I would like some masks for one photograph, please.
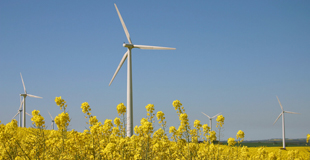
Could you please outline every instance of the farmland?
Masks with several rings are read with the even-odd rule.
[[[281,150],[280,147],[262,147],[270,143],[256,143],[243,142],[245,135],[240,129],[236,135],[236,139],[231,137],[227,140],[227,144],[217,144],[213,143],[220,134],[226,118],[222,115],[217,116],[217,132],[211,130],[207,124],[201,124],[199,120],[195,120],[193,125],[189,125],[187,115],[181,102],[177,100],[172,103],[179,117],[180,123],[178,127],[170,126],[169,131],[172,137],[168,137],[166,133],[167,128],[164,114],[161,110],[155,114],[155,110],[154,105],[150,104],[145,107],[147,112],[147,118],[141,119],[141,125],[134,128],[135,135],[126,138],[125,131],[125,119],[126,107],[121,102],[116,108],[119,116],[112,120],[107,118],[104,123],[99,122],[96,116],[91,113],[91,108],[87,102],[81,103],[81,107],[90,128],[81,133],[73,130],[69,131],[67,128],[70,122],[70,116],[67,111],[67,105],[65,100],[60,97],[56,97],[55,101],[62,111],[55,119],[58,130],[49,130],[45,129],[45,121],[38,110],[32,111],[32,116],[33,128],[21,128],[17,126],[17,120],[12,120],[9,124],[0,124],[0,139],[1,143],[0,148],[0,159],[293,159],[297,158],[302,159],[310,159],[310,147],[289,147],[285,150]],[[161,126],[158,130],[154,130],[154,126],[156,119]],[[258,147],[250,147],[250,144],[254,145],[259,144]],[[204,143],[198,143],[201,139]],[[307,143],[310,137],[308,134]]]

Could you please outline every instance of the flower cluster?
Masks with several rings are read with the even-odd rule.
[[[89,119],[89,124],[91,125],[95,125],[98,121],[96,116],[91,116]]]
[[[165,116],[163,115],[165,115],[162,111],[158,111],[156,115],[158,121],[159,119],[159,122],[157,123],[161,124],[161,125],[163,128],[163,130],[166,126],[166,121],[163,120],[165,120]]]
[[[236,143],[235,139],[231,137],[230,138],[229,137],[227,141],[228,145],[229,146],[234,146]]]
[[[55,122],[59,130],[63,130],[66,129],[69,124],[70,120],[69,114],[64,112],[63,112],[59,114],[57,114],[59,115],[55,117]]]
[[[225,117],[222,116],[224,115],[219,115],[219,117],[218,115],[216,120],[217,122],[217,126],[216,127],[220,126],[221,127],[222,127],[224,123]]]
[[[149,122],[153,122],[153,119],[155,115],[154,112],[154,105],[153,104],[149,104],[145,107],[147,112],[147,117],[149,118],[147,118]]]
[[[65,100],[61,98],[61,95],[60,97],[56,97],[55,99],[56,105],[60,107],[60,109],[61,111],[64,106],[64,111],[66,109],[67,105],[66,106],[66,101]]]
[[[43,125],[45,124],[44,117],[42,117],[39,113],[41,112],[38,110],[33,110],[32,112],[32,116],[31,121],[33,121],[32,124],[35,124],[36,127],[44,127],[42,128],[46,127]]]
[[[310,138],[310,134],[307,134],[307,143],[308,143]]]
[[[185,112],[185,111],[184,107],[180,107],[182,106],[182,102],[181,104],[179,100],[175,100],[175,102],[174,100],[172,104],[175,110],[177,110],[177,113],[180,114],[184,112]]]
[[[215,141],[217,139],[216,134],[216,132],[214,131],[210,131],[209,134],[209,136],[207,137],[210,141],[211,142]]]
[[[198,129],[199,129],[203,126],[201,125],[199,120],[195,120],[194,123],[194,127]]]
[[[119,115],[120,117],[120,115],[124,115],[126,112],[126,106],[122,103],[121,103],[117,105],[117,111]]]
[[[126,136],[125,133],[126,135],[125,131],[126,133],[125,119],[126,107],[123,103],[119,103],[121,104],[118,104],[116,108],[119,116],[122,116],[120,120],[120,122],[118,126],[117,126],[121,133],[120,133],[122,137],[124,137]]]
[[[82,111],[84,114],[86,113],[89,117],[91,115],[90,110],[91,112],[91,109],[88,103],[89,102],[83,102],[81,105]],[[86,116],[85,118],[87,118]]]
[[[121,120],[120,122],[120,118],[116,117],[114,120],[114,124],[117,126],[120,126]]]
[[[244,138],[244,132],[241,130],[239,130],[236,135],[236,138],[241,140],[238,141],[238,143],[243,142]]]

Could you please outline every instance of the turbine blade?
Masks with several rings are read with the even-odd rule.
[[[122,25],[124,30],[129,43],[132,44],[129,33],[125,24],[119,11],[115,3],[114,4],[117,12]]]
[[[210,117],[206,114],[202,112],[200,113],[202,113],[210,119]]]
[[[134,45],[133,44],[134,48],[144,49],[159,50],[175,50],[176,48],[165,47],[155,46],[140,45]]]
[[[31,117],[34,117],[32,115],[26,112],[27,115]]]
[[[21,113],[19,111],[12,119],[12,120],[19,114]]]
[[[280,101],[277,96],[276,96],[280,105],[280,106],[282,110],[283,111],[284,111]]]
[[[49,114],[52,120],[53,120],[53,118],[50,113],[48,110],[48,112]]]
[[[274,125],[283,113],[282,111],[280,114],[273,124]]]
[[[41,98],[42,100],[42,97],[37,96],[29,94],[27,94],[27,96],[35,98]]]
[[[109,84],[109,86],[110,86],[118,72],[122,66],[128,55],[128,51],[129,52],[128,50],[124,55],[121,61],[120,62],[120,63],[117,68],[116,71],[113,76]]]
[[[286,113],[297,114],[302,114],[300,113],[287,111],[283,111]]]
[[[21,78],[24,90],[24,93],[27,94],[26,90],[23,79],[21,72],[20,74]]]
[[[24,99],[23,99],[20,105],[19,110],[21,110],[24,102]]]
[[[221,114],[221,112],[216,115],[212,117],[212,119],[216,117]]]

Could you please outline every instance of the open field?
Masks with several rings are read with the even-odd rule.
[[[242,146],[253,147],[277,147],[281,148],[282,146],[282,139],[272,140],[273,139],[269,140],[265,140],[249,141],[244,141],[242,142]],[[306,139],[286,139],[286,147],[306,147],[309,145],[306,143]],[[221,144],[227,145],[227,142],[221,142]]]
[[[195,120],[193,125],[188,124],[188,117],[182,104],[179,100],[175,100],[172,104],[179,117],[180,124],[177,128],[173,126],[169,127],[170,138],[166,133],[166,124],[165,115],[162,111],[154,112],[154,105],[150,104],[145,107],[147,112],[147,118],[141,118],[141,126],[135,126],[134,130],[135,134],[130,137],[126,137],[125,131],[126,131],[125,119],[126,107],[122,102],[116,108],[120,118],[116,117],[113,122],[111,119],[106,119],[104,123],[99,122],[96,116],[92,115],[90,105],[86,102],[81,104],[82,111],[88,121],[89,128],[82,132],[78,132],[73,130],[69,131],[67,128],[71,120],[67,110],[67,105],[65,100],[60,97],[56,97],[55,102],[63,112],[56,116],[55,120],[58,130],[46,130],[44,118],[40,115],[40,111],[36,110],[32,111],[32,120],[34,127],[30,128],[18,127],[17,122],[15,119],[5,125],[0,124],[0,159],[297,159],[310,159],[310,147],[289,147],[285,150],[280,149],[280,147],[247,147],[250,143],[242,143],[244,139],[244,132],[239,130],[236,135],[236,139],[232,138],[227,139],[227,144],[220,145],[212,143],[220,136],[222,128],[224,124],[225,116],[219,115],[216,119],[217,123],[216,128],[218,132],[212,131],[207,124],[201,124],[199,120]],[[161,127],[155,131],[154,126],[156,118]],[[269,143],[258,143],[257,144],[264,145]],[[198,143],[201,139],[204,143]],[[307,142],[310,137],[308,135]]]

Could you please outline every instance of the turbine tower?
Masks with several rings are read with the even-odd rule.
[[[222,113],[219,113],[216,115],[212,117],[210,117],[206,114],[202,112],[203,114],[209,118],[210,122],[210,131],[212,131],[212,119],[216,117],[220,114]]]
[[[51,128],[54,130],[54,119],[51,115],[49,111],[48,112],[52,120]]]
[[[281,115],[282,117],[282,130],[283,144],[283,149],[285,149],[285,124],[284,117],[284,113],[299,114],[301,113],[292,112],[288,111],[284,111],[279,99],[278,98],[277,96],[276,96],[280,105],[282,111],[278,117],[273,124],[274,125],[280,117]]]
[[[133,132],[133,101],[132,82],[132,66],[131,61],[132,63],[131,50],[134,48],[144,49],[167,50],[175,50],[175,48],[162,47],[156,46],[138,45],[132,44],[129,33],[125,24],[117,7],[116,4],[114,4],[120,20],[129,43],[124,43],[123,46],[127,48],[127,51],[123,56],[109,84],[109,86],[110,86],[118,72],[121,67],[128,56],[127,65],[127,136],[130,137],[132,136]]]
[[[30,115],[27,113],[26,112],[26,98],[27,96],[35,98],[41,98],[42,100],[42,97],[37,96],[29,94],[27,94],[27,93],[24,82],[22,76],[21,72],[20,74],[24,90],[24,94],[20,94],[20,96],[23,96],[23,120],[22,127],[26,127],[26,114]]]

